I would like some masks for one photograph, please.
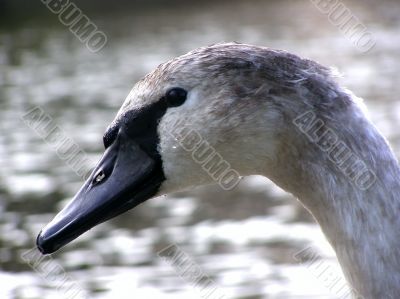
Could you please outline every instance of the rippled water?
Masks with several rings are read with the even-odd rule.
[[[109,39],[106,48],[94,55],[49,13],[48,20],[31,20],[11,28],[0,28],[0,298],[74,298],[66,287],[60,287],[60,281],[67,277],[66,284],[79,291],[75,297],[100,298],[206,298],[204,291],[192,284],[178,268],[159,257],[159,252],[174,243],[190,258],[192,267],[201,269],[204,281],[213,281],[212,287],[227,298],[340,298],[339,294],[328,285],[340,273],[333,253],[310,215],[290,196],[262,177],[245,178],[234,191],[226,192],[217,187],[206,187],[149,201],[134,210],[92,230],[32,269],[26,261],[26,252],[33,247],[37,233],[79,188],[83,180],[56,154],[54,146],[45,142],[23,122],[22,116],[33,107],[38,106],[51,116],[53,124],[57,125],[87,153],[86,166],[90,168],[102,152],[102,134],[134,83],[161,62],[200,46],[216,42],[233,40],[285,49],[338,68],[343,75],[342,82],[365,100],[374,122],[389,139],[398,154],[400,149],[400,103],[397,97],[400,90],[400,18],[398,1],[345,1],[354,14],[366,24],[376,40],[376,46],[367,53],[361,53],[310,1],[254,1],[214,2],[184,6],[121,11],[90,16]],[[306,248],[310,248],[317,253],[328,274],[322,274],[306,263],[299,263],[293,255]]]

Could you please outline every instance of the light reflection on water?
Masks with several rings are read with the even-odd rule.
[[[285,49],[319,61],[324,64],[337,66],[344,76],[341,81],[357,94],[365,99],[373,120],[389,139],[396,151],[400,150],[399,132],[394,129],[399,124],[400,106],[396,96],[400,92],[399,76],[400,20],[393,10],[400,7],[393,1],[356,3],[348,2],[349,6],[375,35],[378,44],[369,54],[362,54],[307,1],[248,1],[228,3],[210,3],[193,7],[126,12],[108,16],[97,16],[98,24],[109,35],[109,45],[98,54],[92,54],[61,26],[49,29],[45,24],[0,31],[0,236],[0,298],[63,298],[59,293],[21,260],[20,254],[33,246],[36,234],[80,187],[81,182],[74,172],[58,158],[53,149],[22,122],[20,115],[39,104],[96,162],[102,150],[101,136],[134,83],[159,63],[197,47],[217,42],[234,40]],[[291,196],[274,187],[267,179],[252,177],[244,180],[234,191],[224,192],[217,187],[208,187],[152,200],[134,210],[92,230],[53,256],[88,293],[90,298],[130,298],[134,297],[167,298],[202,298],[190,285],[179,277],[174,269],[157,256],[157,252],[173,243],[178,244],[201,268],[229,298],[338,298],[307,267],[296,262],[292,254],[308,246],[313,246],[327,265],[338,268],[332,251],[312,219]]]

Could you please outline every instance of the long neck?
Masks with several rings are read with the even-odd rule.
[[[342,120],[322,119],[322,128],[317,114],[309,114],[310,119],[298,119],[293,121],[296,132],[288,143],[282,145],[280,162],[268,176],[278,184],[295,195],[314,216],[334,249],[347,279],[358,296],[365,299],[400,298],[400,170],[395,157],[386,141],[376,129],[364,116],[358,108],[354,106],[354,112],[351,108]]]

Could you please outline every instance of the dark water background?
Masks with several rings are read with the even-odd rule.
[[[57,155],[53,145],[47,143],[22,121],[22,116],[33,107],[40,107],[71,138],[87,153],[88,161],[97,161],[102,151],[102,134],[136,81],[160,63],[197,47],[223,41],[238,41],[284,49],[338,68],[343,75],[341,82],[366,101],[373,120],[391,143],[398,154],[400,149],[400,103],[398,99],[400,88],[400,3],[394,0],[347,1],[343,2],[366,26],[376,40],[376,47],[364,54],[309,1],[238,1],[174,2],[170,5],[164,1],[128,6],[126,0],[112,6],[83,3],[82,9],[108,38],[106,47],[93,55],[43,4],[36,8],[0,0],[0,294],[0,298],[20,299],[81,298],[84,294],[89,298],[207,298],[172,266],[158,256],[159,250],[176,243],[203,272],[204,280],[210,279],[221,294],[228,298],[341,298],[329,285],[329,280],[336,279],[338,267],[333,253],[310,215],[290,196],[262,177],[246,178],[233,191],[225,192],[218,187],[206,187],[149,201],[134,210],[92,230],[52,256],[51,265],[59,265],[63,270],[46,275],[45,259],[33,269],[24,259],[24,253],[33,247],[37,233],[79,188],[83,180]],[[293,255],[307,247],[319,254],[322,265],[330,270],[323,276],[309,265],[297,262]],[[79,286],[79,294],[73,297],[59,282],[65,275],[75,289]]]

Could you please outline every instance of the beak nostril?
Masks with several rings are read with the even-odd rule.
[[[95,176],[93,180],[93,181],[94,184],[98,184],[102,182],[106,176],[106,175],[103,170],[100,170]]]

